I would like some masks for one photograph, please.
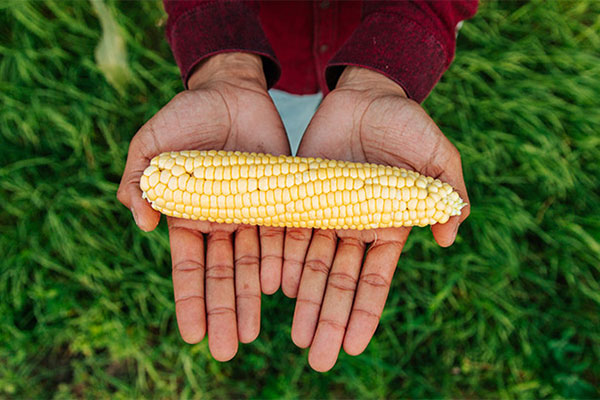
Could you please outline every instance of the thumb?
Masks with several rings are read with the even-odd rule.
[[[129,208],[136,224],[139,228],[145,231],[151,231],[155,229],[160,220],[160,213],[152,208],[148,202],[142,198],[142,192],[140,188],[140,179],[145,168],[149,166],[150,159],[142,155],[138,148],[136,140],[132,140],[129,151],[125,169],[117,193],[117,199],[125,206]]]
[[[448,158],[448,162],[441,166],[443,172],[437,177],[442,181],[447,183],[454,188],[461,198],[467,205],[461,209],[461,214],[452,217],[444,224],[436,224],[430,227],[437,243],[443,247],[448,247],[454,243],[458,230],[459,226],[469,215],[471,206],[463,176],[461,160],[458,152],[452,145],[452,150],[448,152],[453,155]]]

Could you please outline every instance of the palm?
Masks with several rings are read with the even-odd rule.
[[[377,326],[389,289],[398,258],[411,228],[388,228],[362,231],[342,230],[331,231],[315,230],[305,258],[300,285],[298,268],[290,268],[293,263],[284,262],[282,287],[287,294],[298,297],[292,332],[293,341],[301,347],[311,346],[309,360],[314,369],[326,370],[334,366],[341,344],[349,354],[359,354],[367,345]],[[419,105],[401,96],[385,95],[350,89],[338,89],[326,97],[313,118],[299,148],[299,155],[390,165],[411,169],[445,180],[458,189],[460,194],[466,198],[457,151],[443,135]],[[445,224],[432,227],[435,238],[442,246],[451,244],[458,217]],[[288,243],[292,249],[308,246],[309,232],[297,230],[286,238],[285,258],[294,257],[288,250]],[[365,252],[370,243],[369,250],[364,258]]]
[[[323,157],[321,158],[391,165],[418,170],[409,160],[411,154],[422,159],[426,155],[417,152],[425,147],[408,148],[406,142],[396,147],[390,144],[390,140],[400,141],[393,122],[384,120],[385,113],[382,109],[391,108],[405,112],[398,119],[406,120],[414,117],[413,113],[417,110],[408,108],[412,106],[404,99],[390,97],[365,104],[365,100],[360,93],[349,90],[341,90],[333,93],[326,98],[311,123],[314,127],[307,132],[327,132],[327,134],[308,134],[302,142],[298,153],[302,156]],[[382,235],[390,235],[394,230],[398,236],[402,232],[409,232],[411,228],[397,228],[360,231],[352,230],[336,230],[336,235],[341,238],[351,238],[369,243]],[[397,157],[406,151],[406,161],[400,165],[396,162],[391,162],[385,155],[396,148],[400,152],[393,155]],[[360,118],[348,118],[349,110]],[[424,132],[420,131],[418,136],[423,137]],[[423,111],[419,106],[418,111]]]
[[[257,337],[260,325],[260,300],[261,282],[264,292],[273,293],[279,287],[283,244],[283,230],[275,228],[260,229],[260,237],[255,227],[168,218],[173,269],[173,281],[178,324],[183,340],[192,343],[200,342],[208,327],[209,346],[214,357],[219,360],[227,360],[234,356],[237,350],[238,341],[249,342]],[[237,150],[288,154],[289,148],[283,126],[275,108],[266,91],[220,82],[218,85],[183,92],[178,95],[148,122],[132,140],[127,163],[119,193],[119,199],[133,210],[141,227],[149,231],[156,226],[160,217],[141,197],[139,190],[139,177],[151,158],[162,152],[194,149]]]

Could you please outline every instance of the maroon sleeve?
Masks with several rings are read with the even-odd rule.
[[[372,69],[384,74],[402,86],[408,96],[418,102],[423,102],[453,60],[455,50],[456,26],[460,21],[473,16],[477,9],[477,0],[434,1],[391,1],[364,1],[361,23],[346,42],[330,61],[326,70],[326,77],[329,88],[334,88],[345,66],[354,65]]]
[[[199,62],[208,57],[219,53],[236,51],[253,53],[261,56],[263,61],[263,67],[269,88],[273,86],[280,76],[280,68],[278,62],[259,21],[259,5],[257,1],[207,0],[193,0],[189,1],[173,0],[164,0],[164,4],[168,17],[166,32],[167,38],[180,71],[185,87],[193,69]]]

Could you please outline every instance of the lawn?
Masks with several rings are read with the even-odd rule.
[[[187,345],[178,337],[170,278],[169,246],[165,221],[152,233],[137,231],[129,212],[117,202],[115,194],[124,165],[129,140],[143,123],[183,87],[164,35],[165,15],[160,2],[107,2],[127,50],[120,73],[105,75],[107,54],[94,55],[104,30],[89,2],[30,2],[18,0],[0,3],[0,317],[0,398],[113,398],[151,397],[166,398],[294,397],[419,398],[425,397],[600,398],[600,1],[545,2],[484,2],[477,16],[465,24],[459,35],[456,60],[423,105],[461,152],[473,210],[451,249],[437,248],[428,229],[414,229],[399,264],[384,314],[375,337],[363,355],[353,357],[342,354],[335,368],[327,374],[316,373],[307,365],[307,352],[296,348],[289,338],[294,302],[280,293],[263,297],[262,331],[257,342],[242,346],[234,361],[219,364],[210,357],[206,340],[196,345]]]

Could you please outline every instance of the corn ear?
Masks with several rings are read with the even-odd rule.
[[[264,154],[212,150],[208,151],[187,151],[163,153],[153,158],[140,179],[140,190],[154,209],[172,217],[227,223],[329,229],[366,229],[407,226],[423,226],[446,222],[466,205],[450,185],[434,178],[401,168],[372,164]]]

